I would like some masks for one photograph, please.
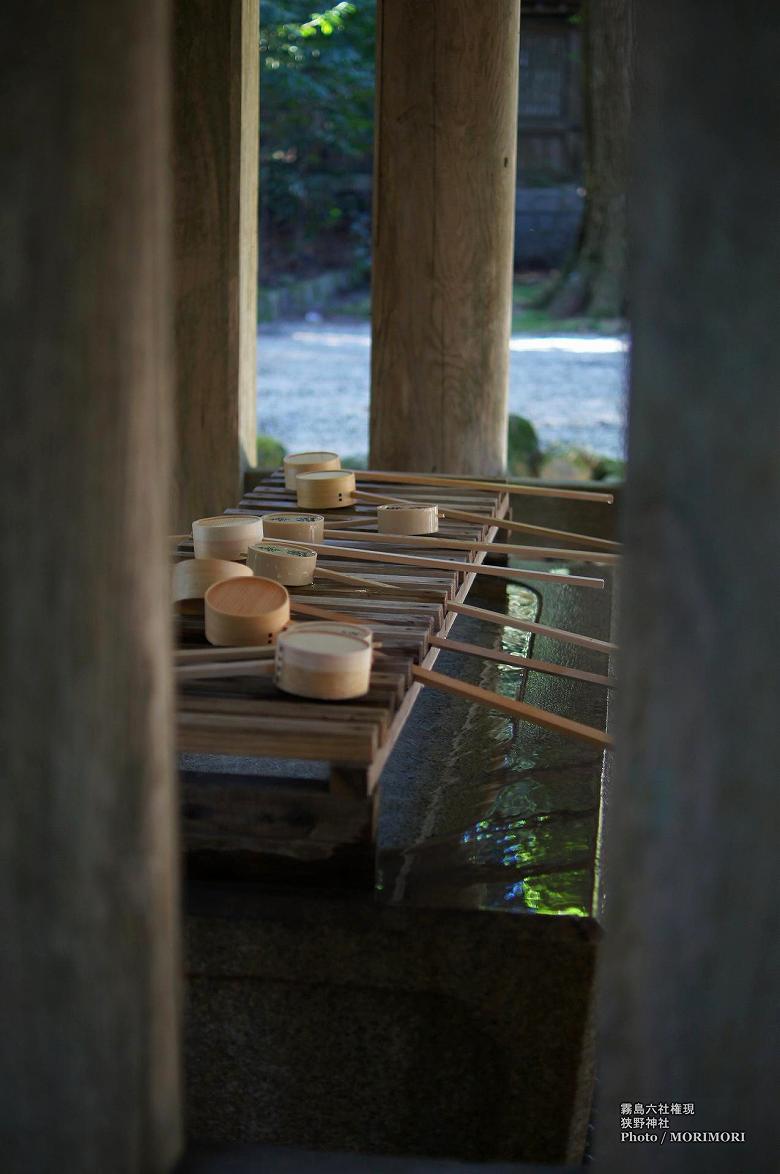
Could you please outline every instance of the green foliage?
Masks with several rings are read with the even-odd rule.
[[[564,317],[554,315],[546,306],[561,276],[555,270],[551,275],[515,280],[513,291],[513,309],[511,329],[512,334],[542,334],[546,335],[563,334],[596,333],[611,336],[626,333],[627,327],[625,320],[587,315]]]
[[[261,433],[257,437],[257,466],[262,470],[274,469],[280,465],[287,449],[273,437]]]
[[[604,457],[598,459],[593,470],[593,479],[613,482],[624,481],[626,474],[626,461]]]
[[[366,468],[368,459],[366,454],[353,454],[341,459],[341,467],[347,469],[356,469],[361,470]]]
[[[532,424],[526,418],[510,413],[508,423],[508,459],[507,463],[508,473],[513,476],[537,476],[539,464],[541,456],[538,437]]]
[[[364,321],[371,321],[371,298],[369,289],[352,290],[350,295],[341,298],[328,307],[328,317],[332,319],[340,319]]]
[[[573,446],[554,446],[543,453],[539,468],[539,476],[543,479],[552,481],[585,480],[593,480],[594,466],[598,459],[586,450]]]
[[[356,10],[354,4],[344,0],[322,13],[314,13],[309,21],[300,26],[300,32],[303,37],[313,36],[320,32],[326,36],[331,35],[334,30],[342,27],[346,16],[353,14]]]
[[[310,272],[332,264],[331,256],[342,266],[345,249],[353,256],[357,280],[367,274],[370,258],[371,155],[373,127],[375,14],[371,0],[338,3],[321,12],[311,13],[310,0],[262,0],[260,36],[261,80],[261,129],[260,156],[262,267],[266,273]]]

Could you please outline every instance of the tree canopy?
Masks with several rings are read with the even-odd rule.
[[[260,36],[262,132],[260,146],[261,212],[261,246],[265,272],[306,272],[327,265],[330,254],[343,256],[346,237],[356,266],[368,269],[370,258],[371,157],[373,125],[375,14],[374,0],[346,0],[320,12],[311,12],[311,0],[262,0]]]

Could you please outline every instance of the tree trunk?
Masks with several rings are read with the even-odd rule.
[[[604,318],[622,317],[626,311],[626,203],[633,52],[633,0],[588,0],[584,9],[584,51],[585,169],[586,211],[578,249],[548,296],[550,312],[562,318],[578,314]]]
[[[380,0],[378,7],[371,422],[371,462],[374,467],[500,475],[506,464],[508,369],[514,218],[520,0],[493,0],[475,5],[472,0]]]

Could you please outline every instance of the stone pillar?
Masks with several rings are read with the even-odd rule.
[[[775,1103],[780,1071],[776,1026],[780,939],[777,887],[780,622],[778,618],[780,483],[780,334],[777,323],[777,243],[780,232],[780,155],[774,147],[780,122],[780,9],[764,4],[751,20],[739,6],[722,0],[702,6],[675,3],[637,5],[638,64],[632,206],[632,311],[634,335],[622,625],[622,690],[618,766],[605,834],[607,961],[603,977],[603,1077],[599,1108],[600,1145],[609,1170],[700,1172],[774,1169],[780,1151],[780,1116]],[[670,1118],[673,1131],[745,1131],[746,1143],[721,1144],[620,1145],[620,1105],[624,1101],[693,1103],[695,1115]]]
[[[4,799],[0,833],[0,922],[2,926],[0,1104],[1,1165],[7,1174],[102,1173],[170,1170],[180,1148],[178,885],[171,733],[169,586],[167,556],[170,408],[168,3],[164,0],[73,0],[50,3],[10,0],[3,6],[0,57],[4,102],[0,220],[3,226],[0,458],[0,573],[2,608],[0,737]]]
[[[176,367],[175,530],[187,530],[193,519],[221,512],[239,499],[242,471],[256,463],[257,214],[259,127],[259,0],[173,0],[174,252]]]
[[[370,456],[372,467],[489,475],[503,473],[506,460],[507,390],[514,229],[520,0],[498,0],[474,4],[472,0],[377,0],[377,100],[374,193],[373,329]]]

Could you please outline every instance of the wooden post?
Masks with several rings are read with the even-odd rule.
[[[167,533],[170,414],[168,5],[166,0],[73,0],[48,4],[9,0],[3,7],[0,64],[4,90],[0,219],[3,225],[0,458],[0,573],[2,608],[0,737],[4,799],[0,836],[0,921],[2,925],[0,1105],[2,1167],[8,1174],[170,1170],[180,1147],[177,859],[171,736]]]
[[[259,141],[259,0],[174,0],[174,95],[174,266],[176,317],[176,502],[174,524],[177,531],[186,529],[195,518],[217,514],[238,500],[242,471],[256,463],[256,348],[258,147]]]
[[[470,0],[378,0],[373,297],[373,329],[370,456],[371,467],[495,475],[504,472],[506,460],[508,352],[511,312],[515,192],[520,0],[496,0],[475,4]]]
[[[631,230],[633,345],[621,679],[622,709],[618,776],[612,789],[605,837],[607,918],[600,1140],[611,1170],[700,1172],[774,1169],[780,1149],[780,1119],[776,1105],[780,1066],[776,1028],[780,938],[777,890],[780,623],[778,617],[780,482],[780,334],[777,323],[780,156],[771,148],[780,118],[780,9],[762,4],[760,21],[748,21],[739,6],[720,0],[705,6],[669,3],[637,4],[637,105]],[[620,1143],[621,1102],[693,1103],[695,1114],[670,1117],[672,1131],[745,1131],[745,1143],[664,1145]]]

